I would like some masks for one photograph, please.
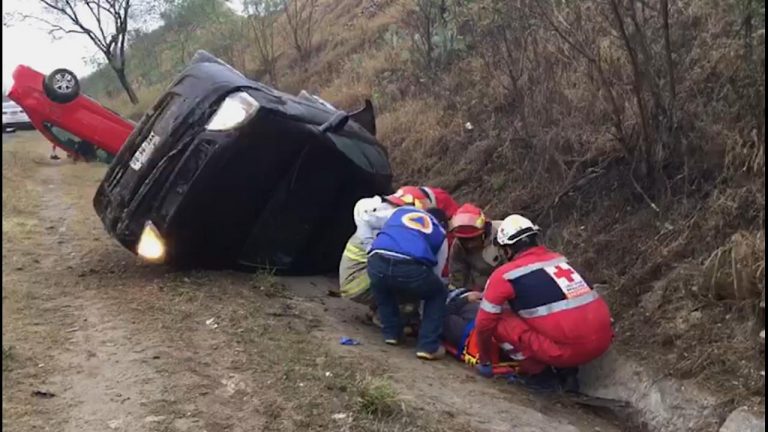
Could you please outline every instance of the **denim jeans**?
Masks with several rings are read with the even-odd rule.
[[[402,336],[403,328],[398,303],[404,300],[420,300],[424,302],[422,319],[418,337],[418,351],[433,353],[440,347],[440,341],[446,309],[447,289],[439,277],[426,265],[413,260],[393,258],[378,254],[372,254],[368,260],[368,272],[374,297],[378,306],[378,311],[382,326],[382,331],[385,339],[398,339]]]

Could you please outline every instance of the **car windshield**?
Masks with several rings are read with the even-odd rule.
[[[87,160],[99,160],[107,164],[111,163],[114,157],[103,150],[96,147],[87,141],[80,138],[74,134],[64,129],[46,122],[43,123],[46,130],[50,132],[59,146],[77,154],[83,157]]]
[[[357,165],[361,168],[371,173],[385,175],[390,175],[391,172],[387,156],[382,148],[336,133],[328,133],[328,135],[340,151],[343,153]]]
[[[78,152],[79,148],[85,141],[70,132],[56,126],[52,125],[49,123],[44,123],[44,125],[49,132],[55,137],[57,142],[62,146],[74,152]]]

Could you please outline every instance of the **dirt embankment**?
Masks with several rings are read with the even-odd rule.
[[[395,349],[379,343],[379,334],[361,323],[362,311],[340,300],[324,297],[330,281],[320,278],[281,279],[229,272],[176,272],[141,264],[105,235],[91,207],[92,194],[105,168],[97,164],[54,163],[46,159],[47,145],[34,131],[3,140],[3,428],[12,431],[307,431],[505,431],[510,429],[530,431],[607,431],[620,429],[603,419],[568,404],[534,397],[522,391],[480,379],[453,361],[425,364],[416,360],[410,349]],[[364,342],[359,346],[339,346],[339,336],[352,336]]]
[[[293,94],[304,88],[350,111],[370,97],[376,109],[378,138],[389,149],[398,184],[427,184],[446,188],[460,200],[475,202],[496,219],[516,211],[530,217],[547,230],[547,244],[565,253],[590,280],[603,286],[619,329],[616,347],[665,378],[694,381],[722,395],[722,406],[764,404],[764,344],[758,337],[762,329],[765,269],[765,20],[764,5],[754,0],[707,2],[642,2],[600,1],[562,2],[481,0],[477,1],[297,0],[296,4],[315,5],[312,48],[299,53],[290,38],[260,38],[274,45],[273,59],[266,59],[252,47],[260,41],[249,19],[232,14],[228,7],[196,15],[200,21],[159,28],[134,40],[133,81],[143,103],[134,106],[124,98],[108,67],[83,80],[84,87],[101,101],[128,116],[140,116],[159,96],[196,49],[206,49],[251,77]],[[291,28],[285,11],[260,22],[279,35]],[[189,42],[188,56],[178,52],[179,37]]]

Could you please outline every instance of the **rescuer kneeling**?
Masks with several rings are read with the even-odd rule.
[[[475,323],[478,339],[480,362],[476,367],[478,373],[486,377],[492,377],[492,355],[498,344],[511,344],[522,359],[520,365],[521,379],[535,385],[556,385],[567,391],[578,391],[577,368],[601,356],[610,346],[613,336],[610,312],[606,303],[568,263],[565,257],[539,244],[539,227],[520,215],[512,215],[504,219],[497,232],[496,243],[508,261],[492,273],[485,288]]]

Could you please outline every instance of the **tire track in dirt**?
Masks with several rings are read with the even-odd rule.
[[[410,350],[383,346],[373,329],[360,324],[361,310],[348,302],[323,297],[330,280],[322,278],[284,278],[285,291],[270,292],[252,276],[227,272],[172,272],[167,269],[140,264],[104,233],[90,205],[94,189],[104,170],[97,166],[63,164],[23,169],[24,178],[11,178],[26,197],[38,199],[4,216],[25,229],[9,233],[4,249],[3,268],[3,331],[19,351],[19,360],[7,375],[12,384],[3,390],[3,424],[12,430],[89,431],[343,431],[392,430],[403,431],[612,431],[614,425],[572,407],[556,406],[519,390],[481,380],[451,360],[427,364],[417,361]],[[351,411],[356,405],[358,373],[389,376],[399,395],[416,412],[376,420]],[[51,400],[34,399],[28,394],[31,388],[48,388],[58,395]],[[343,335],[359,338],[365,344],[354,348],[338,346],[338,337]],[[341,423],[330,418],[334,412],[356,421]],[[3,197],[14,194],[3,184]],[[16,156],[29,157],[27,150]]]
[[[41,284],[25,287],[30,290],[49,283],[57,298],[52,304],[68,312],[66,317],[56,314],[47,318],[46,325],[56,327],[66,323],[55,319],[65,317],[67,328],[50,328],[52,332],[63,332],[69,336],[63,345],[46,347],[50,351],[52,372],[45,383],[57,396],[56,406],[65,408],[66,418],[51,419],[51,424],[58,424],[58,429],[67,432],[98,430],[114,430],[118,431],[141,430],[140,425],[148,414],[143,402],[157,397],[163,386],[153,367],[147,364],[143,355],[135,353],[127,342],[133,339],[131,325],[105,310],[97,298],[89,296],[77,279],[72,280],[78,263],[77,246],[81,240],[73,227],[81,222],[72,203],[65,199],[73,179],[63,178],[62,169],[67,165],[39,167],[28,173],[40,182],[36,185],[40,202],[38,215],[40,224],[45,231],[37,245],[24,244],[36,248],[39,252]]]
[[[82,164],[74,166],[65,162],[51,166],[26,164],[17,174],[24,174],[24,179],[3,191],[21,198],[35,200],[34,205],[26,202],[26,230],[20,235],[8,234],[3,256],[15,264],[3,266],[4,310],[3,331],[19,353],[20,360],[12,374],[5,375],[15,383],[3,391],[3,401],[9,401],[11,410],[4,409],[4,423],[13,430],[94,431],[174,431],[203,430],[203,425],[213,426],[213,430],[258,430],[259,416],[251,415],[248,421],[234,412],[249,413],[235,403],[225,409],[227,392],[215,392],[228,385],[198,366],[183,340],[169,341],[142,323],[144,317],[127,314],[122,291],[146,284],[145,280],[157,275],[157,270],[128,265],[125,252],[117,249],[103,232],[90,207],[93,179],[100,177],[103,168]],[[34,399],[29,392],[38,388],[54,393],[54,399]],[[20,159],[30,156],[26,151],[12,155]],[[13,422],[7,424],[5,414],[9,414]],[[223,376],[228,377],[226,368],[220,368]]]
[[[394,348],[383,344],[378,330],[369,325],[363,324],[365,310],[358,305],[339,299],[321,296],[337,282],[328,278],[289,278],[288,283],[294,292],[322,308],[328,324],[317,332],[339,356],[350,355],[373,362],[385,359],[389,373],[397,384],[398,389],[405,398],[418,401],[448,418],[466,419],[474,430],[501,432],[512,430],[524,432],[545,431],[612,431],[618,429],[608,421],[596,417],[585,410],[548,401],[544,398],[539,398],[522,389],[478,377],[468,368],[449,358],[439,362],[423,362],[415,358],[415,341],[406,346]],[[338,340],[341,335],[363,340],[363,345],[355,347],[338,346]]]

